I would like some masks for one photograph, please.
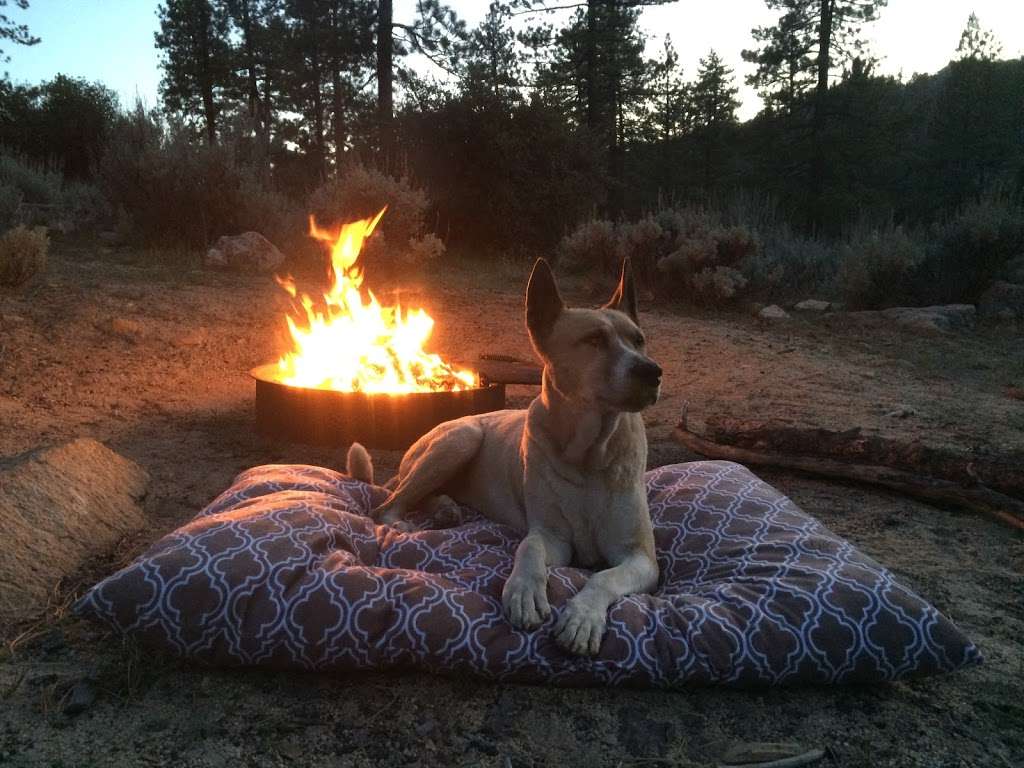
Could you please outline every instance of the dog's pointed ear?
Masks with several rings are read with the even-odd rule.
[[[609,302],[605,306],[605,308],[619,310],[628,315],[635,322],[639,324],[637,290],[630,259],[626,257],[623,262],[619,283]]]
[[[561,297],[551,269],[546,260],[538,259],[535,264],[528,283],[526,302],[526,320],[528,330],[535,343],[541,342],[547,337],[564,308],[564,303]]]

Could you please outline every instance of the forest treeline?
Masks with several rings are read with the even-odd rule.
[[[124,108],[104,86],[63,75],[40,85],[0,83],[0,145],[71,183],[99,188],[111,211],[140,232],[169,238],[188,221],[192,244],[201,245],[228,230],[272,218],[275,210],[307,208],[310,196],[357,168],[404,179],[426,194],[418,216],[453,249],[492,254],[551,251],[583,221],[631,222],[662,210],[700,206],[729,224],[723,211],[744,208],[748,221],[811,239],[846,237],[865,226],[912,229],[946,221],[980,201],[997,199],[1016,208],[1024,185],[1024,59],[1003,60],[997,40],[972,14],[946,68],[905,80],[881,74],[863,42],[865,31],[885,10],[886,0],[765,0],[778,15],[776,24],[754,29],[743,57],[755,66],[750,78],[765,106],[752,121],[738,121],[737,77],[715,50],[704,51],[694,72],[683,71],[668,29],[653,58],[641,27],[643,9],[668,0],[512,0],[490,3],[485,20],[472,29],[439,0],[419,0],[409,18],[396,15],[391,0],[164,0],[156,39],[163,70],[159,109]],[[699,7],[692,7],[685,23],[699,24]]]

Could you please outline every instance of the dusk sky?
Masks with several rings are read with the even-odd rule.
[[[157,105],[160,74],[152,37],[157,27],[156,0],[33,0],[27,12],[8,5],[6,11],[15,21],[24,21],[43,42],[31,48],[5,46],[12,61],[5,66],[12,80],[35,83],[61,72],[103,82],[129,104],[139,95],[149,105]],[[905,76],[937,71],[952,58],[969,14],[976,11],[984,28],[992,29],[1003,46],[1003,57],[1024,56],[1024,3],[1013,0],[890,0],[879,21],[870,27],[871,52],[882,59],[881,71]],[[752,68],[740,58],[740,50],[751,45],[750,29],[773,21],[762,0],[719,0],[712,2],[681,0],[666,6],[644,9],[641,23],[648,36],[649,55],[656,55],[666,32],[672,36],[688,78],[695,72],[698,59],[714,47],[736,71],[743,104],[740,114],[745,120],[757,113],[761,103],[742,81]],[[488,6],[487,0],[454,0],[450,3],[471,27],[482,19]],[[415,0],[395,0],[396,19],[411,18]],[[433,66],[424,62],[424,72]]]

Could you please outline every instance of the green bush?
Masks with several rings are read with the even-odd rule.
[[[954,303],[975,303],[993,280],[1010,278],[1016,264],[1024,254],[1024,208],[1018,201],[990,199],[970,204],[949,221],[931,229],[925,257],[914,271],[912,296],[918,303],[929,304]]]
[[[387,205],[387,210],[380,222],[374,235],[366,244],[364,253],[365,263],[386,266],[415,263],[436,258],[444,252],[444,243],[435,235],[426,232],[426,218],[429,202],[425,191],[413,186],[408,178],[392,177],[374,169],[354,164],[341,172],[338,177],[327,182],[314,191],[309,200],[309,209],[320,226],[336,227],[344,223],[374,216]]]
[[[227,143],[215,146],[197,145],[183,129],[164,130],[153,117],[139,109],[123,118],[114,128],[115,137],[100,166],[102,185],[111,206],[121,220],[128,218],[132,234],[141,244],[204,247],[222,235],[233,235],[253,230],[278,243],[295,233],[302,219],[289,200],[272,189],[265,170],[237,160],[234,148]]]
[[[840,261],[837,279],[844,298],[851,307],[873,309],[907,303],[907,299],[913,296],[917,272],[926,255],[924,245],[899,226],[891,226],[887,228],[858,232],[840,250]]]
[[[6,150],[0,150],[0,184],[13,187],[20,192],[25,203],[36,205],[53,205],[61,203],[62,180],[60,174],[48,171],[37,163],[32,163],[24,157]]]
[[[614,224],[610,221],[594,219],[583,223],[563,239],[559,247],[558,264],[571,274],[587,275],[599,281],[613,274],[620,260],[619,237]]]
[[[0,286],[15,287],[22,285],[43,272],[46,266],[49,240],[45,228],[41,227],[30,229],[24,226],[19,226],[6,232],[0,239]]]
[[[18,223],[23,196],[21,192],[17,187],[5,182],[0,182],[0,229],[8,229]]]
[[[111,216],[111,207],[105,196],[99,188],[91,184],[79,182],[71,182],[64,185],[61,196],[61,207],[66,216],[77,226],[95,227],[110,220]]]

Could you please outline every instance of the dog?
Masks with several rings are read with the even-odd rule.
[[[444,506],[454,500],[522,533],[511,574],[502,591],[504,615],[516,628],[535,630],[552,615],[547,595],[548,567],[572,564],[597,570],[563,610],[553,630],[561,648],[578,655],[597,655],[604,634],[608,607],[623,595],[653,591],[659,575],[643,477],[648,452],[641,411],[658,400],[662,370],[647,354],[638,318],[636,285],[628,258],[623,264],[619,283],[610,301],[599,309],[567,308],[548,263],[539,258],[530,276],[526,298],[526,325],[533,348],[544,364],[541,393],[526,410],[506,410],[470,416],[440,424],[413,444],[403,458],[389,498],[372,513],[380,524],[400,525],[409,509]],[[354,443],[348,455],[349,475],[372,481],[372,463],[364,447]]]

